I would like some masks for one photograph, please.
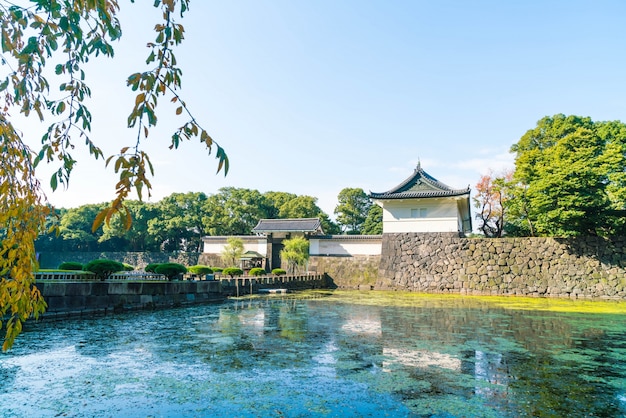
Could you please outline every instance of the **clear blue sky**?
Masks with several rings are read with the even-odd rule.
[[[377,192],[389,190],[411,174],[419,158],[425,171],[452,187],[474,186],[482,173],[513,166],[509,148],[542,117],[559,113],[589,116],[595,120],[626,120],[626,1],[390,1],[344,0],[218,1],[194,0],[183,21],[187,38],[177,54],[184,73],[182,95],[205,129],[226,149],[232,163],[229,175],[215,175],[217,161],[196,142],[184,143],[178,151],[168,150],[170,130],[178,124],[167,105],[161,111],[159,127],[145,143],[156,169],[152,202],[176,191],[214,193],[226,186],[317,196],[319,206],[332,216],[339,190],[349,186]],[[134,141],[136,132],[123,128],[134,99],[123,82],[130,73],[144,69],[145,43],[153,39],[150,30],[158,18],[148,5],[122,3],[123,36],[113,61],[96,60],[86,80],[92,85],[93,137],[108,156]],[[55,206],[70,207],[112,199],[116,178],[101,160],[94,162],[77,153],[79,160],[68,190],[47,194]],[[43,184],[48,184],[48,169],[41,171]]]

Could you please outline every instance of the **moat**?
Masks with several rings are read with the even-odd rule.
[[[153,311],[140,311],[96,317],[30,322],[10,352],[0,355],[0,409],[3,417],[37,416],[42,417],[163,417],[182,416],[283,417],[334,416],[370,417],[487,417],[624,416],[626,412],[626,303],[489,298],[355,291],[317,292],[233,299],[223,303]]]

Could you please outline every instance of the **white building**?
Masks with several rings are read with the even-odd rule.
[[[383,233],[424,232],[455,232],[468,233],[472,231],[471,221],[470,188],[462,189],[453,189],[437,180],[425,172],[419,163],[412,175],[403,182],[391,190],[380,193],[370,192],[369,197],[377,204],[383,208]]]

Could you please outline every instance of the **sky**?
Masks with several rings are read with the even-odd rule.
[[[143,144],[155,167],[151,202],[177,192],[203,192],[210,196],[224,186],[316,196],[319,206],[332,217],[340,190],[349,187],[375,192],[390,190],[411,175],[418,162],[427,173],[454,188],[474,187],[481,175],[514,167],[514,157],[509,148],[542,118],[560,113],[591,117],[594,121],[626,120],[626,1],[567,1],[361,0],[234,0],[230,1],[192,0],[189,13],[180,21],[185,27],[185,40],[176,53],[183,75],[182,96],[201,125],[226,150],[230,161],[229,175],[216,174],[217,160],[198,142],[184,142],[177,151],[168,148],[173,130],[183,122],[166,102],[160,111],[158,125]],[[137,132],[125,127],[135,97],[124,83],[129,74],[145,70],[146,43],[153,39],[152,29],[160,17],[146,0],[131,4],[121,0],[122,40],[115,43],[115,59],[92,59],[87,69],[87,83],[91,85],[92,138],[108,156],[135,142]],[[117,176],[99,160],[89,157],[77,138],[76,165],[67,190],[50,191],[47,185],[55,165],[40,167],[39,173],[50,203],[67,208],[112,200]],[[23,130],[36,149],[41,134],[32,121]]]

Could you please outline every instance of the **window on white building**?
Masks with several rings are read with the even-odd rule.
[[[418,208],[414,209],[411,209],[411,218],[426,218],[427,216],[427,208]]]

